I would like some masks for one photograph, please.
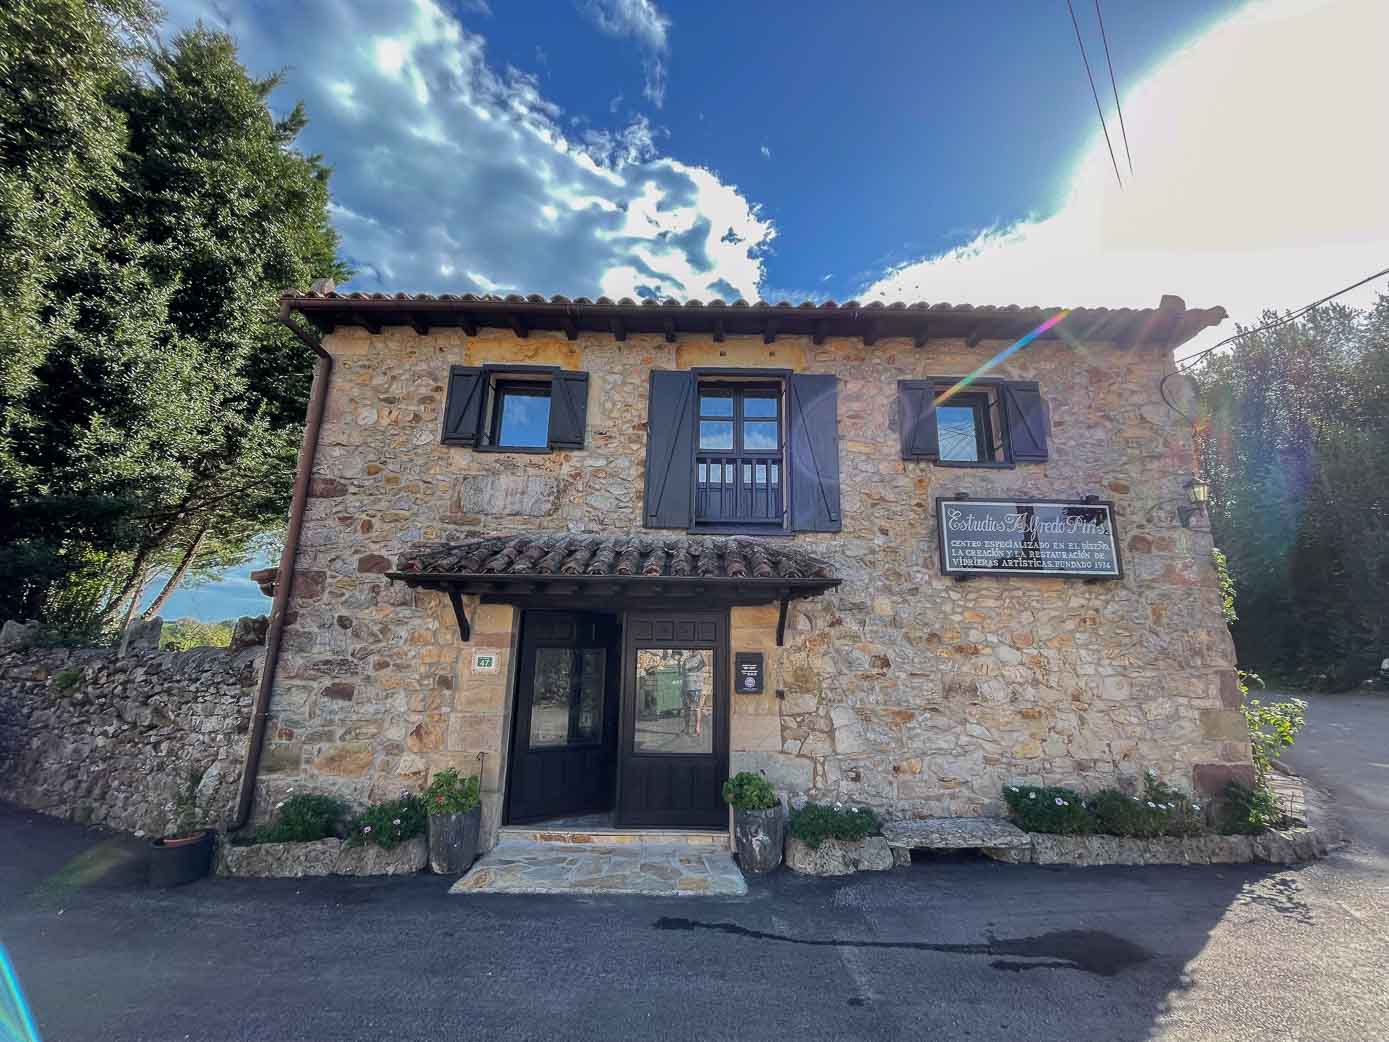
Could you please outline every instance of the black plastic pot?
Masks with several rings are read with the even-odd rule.
[[[216,830],[201,830],[193,839],[187,840],[183,837],[166,837],[152,841],[150,845],[149,882],[151,886],[165,888],[186,884],[205,877],[210,871],[216,840]]]
[[[755,810],[734,809],[734,832],[739,865],[743,872],[750,874],[761,874],[775,869],[782,863],[785,840],[785,816],[783,807],[779,805],[769,809]]]
[[[466,812],[428,816],[429,857],[431,872],[443,875],[462,875],[470,868],[478,853],[481,811],[479,805]]]

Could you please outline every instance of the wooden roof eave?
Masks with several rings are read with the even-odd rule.
[[[635,602],[665,595],[677,597],[698,596],[723,604],[766,604],[815,596],[841,585],[842,579],[818,577],[763,577],[616,575],[583,575],[516,573],[493,573],[471,574],[393,571],[385,573],[388,579],[403,582],[409,587],[460,595],[474,595],[501,602],[528,600],[546,596],[587,597],[627,597]]]

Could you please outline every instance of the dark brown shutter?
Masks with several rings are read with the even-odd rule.
[[[791,526],[794,531],[841,531],[839,460],[839,446],[837,422],[837,377],[823,374],[793,374],[788,381],[789,427],[789,458],[786,465],[791,474]]]
[[[450,372],[441,443],[453,445],[476,445],[480,426],[485,383],[483,369],[474,367],[452,366]]]
[[[550,448],[583,448],[585,441],[586,420],[589,374],[585,372],[557,371],[552,377],[548,440]]]
[[[653,370],[650,375],[650,390],[648,406],[645,505],[645,526],[653,528],[689,528],[693,521],[695,377],[689,372]]]
[[[1043,462],[1048,459],[1048,418],[1037,382],[1007,382],[1000,387],[1007,427],[1010,456],[1014,463]]]
[[[935,388],[930,381],[899,381],[897,405],[901,454],[903,459],[937,459],[939,455],[937,426],[934,406]]]

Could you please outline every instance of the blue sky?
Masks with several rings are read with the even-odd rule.
[[[896,299],[1001,304],[1152,306],[1167,292],[1195,306],[1225,305],[1237,321],[1254,322],[1263,307],[1294,307],[1389,263],[1389,196],[1381,188],[1389,147],[1377,128],[1389,78],[1379,47],[1389,35],[1389,5],[1378,0],[1110,0],[1102,6],[1134,160],[1131,176],[1123,153],[1092,0],[1074,0],[1125,180],[1116,185],[1064,0],[762,4],[652,0],[245,0],[169,0],[171,29],[201,20],[231,32],[253,73],[284,72],[271,104],[281,111],[303,99],[311,121],[300,142],[333,165],[333,215],[360,289],[768,299]],[[234,614],[212,588],[170,606],[206,617]]]

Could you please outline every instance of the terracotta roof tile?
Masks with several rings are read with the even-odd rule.
[[[555,575],[739,578],[752,580],[803,579],[834,579],[830,564],[792,547],[745,537],[594,535],[495,535],[462,542],[416,544],[398,559],[397,572],[424,576]]]

